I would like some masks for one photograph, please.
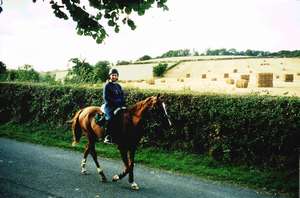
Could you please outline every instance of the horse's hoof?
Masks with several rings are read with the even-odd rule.
[[[115,182],[119,180],[120,179],[118,175],[114,175],[112,179],[113,182]]]
[[[87,170],[82,170],[81,173],[83,175],[88,175],[88,174]]]
[[[134,181],[131,185],[131,189],[134,190],[139,190],[140,189],[138,185],[138,183],[137,185]]]

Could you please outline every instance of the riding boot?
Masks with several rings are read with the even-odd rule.
[[[104,143],[111,144],[113,144],[114,143],[112,139],[112,133],[111,135],[112,131],[111,123],[110,119],[108,122],[107,120],[106,135],[104,141]]]

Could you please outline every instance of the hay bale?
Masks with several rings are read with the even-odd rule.
[[[278,75],[276,75],[276,79],[279,79],[281,77]]]
[[[190,78],[191,76],[192,75],[188,73],[187,75],[186,73],[186,78]]]
[[[155,85],[155,80],[154,79],[150,79],[145,82],[150,85]]]
[[[294,80],[294,75],[292,74],[285,74],[284,77],[284,82],[293,82]]]
[[[300,76],[300,73],[297,73],[297,76]]]
[[[211,81],[217,81],[217,78],[212,78]]]
[[[202,79],[206,79],[207,75],[206,77],[206,74],[202,74]]]
[[[229,73],[224,73],[224,78],[229,78]]]
[[[257,74],[256,83],[257,87],[273,87],[273,73],[259,73]]]
[[[249,70],[249,73],[253,73],[253,71],[251,70]]]
[[[240,79],[236,81],[236,87],[239,88],[247,88],[248,87],[248,83],[249,81],[244,79]]]
[[[234,85],[233,84],[235,83],[234,79],[232,79],[228,78],[228,80],[227,78],[225,82],[228,84]]]
[[[180,82],[184,82],[184,79],[180,79]]]
[[[250,79],[250,75],[246,74],[242,75],[241,74],[240,79],[241,79],[249,81]]]
[[[166,80],[165,79],[161,79],[160,83],[161,82],[162,83],[166,83]]]
[[[234,69],[233,72],[233,73],[237,73],[238,71],[238,69]]]

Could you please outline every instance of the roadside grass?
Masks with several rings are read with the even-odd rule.
[[[153,168],[157,168],[170,171],[179,174],[191,175],[206,179],[240,185],[240,186],[252,188],[261,191],[268,192],[274,194],[283,193],[291,197],[297,197],[299,188],[299,181],[297,177],[286,180],[288,172],[269,170],[262,170],[254,167],[226,165],[218,162],[206,155],[198,155],[181,152],[172,152],[151,148],[139,148],[136,157],[136,162],[146,165]],[[71,146],[72,135],[70,129],[64,128],[51,128],[45,124],[22,124],[22,125],[11,122],[10,123],[0,124],[0,137],[10,138],[22,141],[74,150],[82,152],[87,141],[86,138],[82,138],[82,142],[75,147]],[[98,155],[108,158],[120,159],[120,156],[116,146],[99,143],[96,147]]]

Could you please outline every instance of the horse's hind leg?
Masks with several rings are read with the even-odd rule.
[[[83,174],[87,174],[86,164],[87,160],[87,157],[90,152],[90,145],[89,143],[87,144],[86,145],[83,158],[81,162],[81,173]]]
[[[98,173],[101,177],[102,182],[106,182],[107,180],[107,179],[102,169],[101,168],[99,163],[97,159],[97,154],[95,148],[95,143],[93,143],[95,142],[91,143],[90,148],[90,152],[92,156],[94,161],[97,168],[97,171]]]

